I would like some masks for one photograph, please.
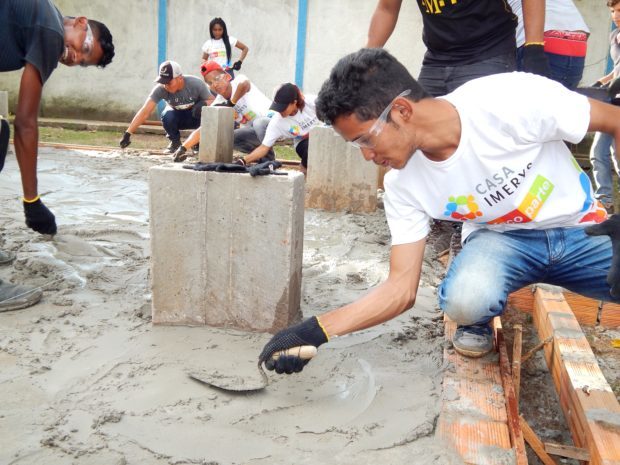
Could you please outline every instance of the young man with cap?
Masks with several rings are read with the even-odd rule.
[[[235,113],[235,121],[241,126],[234,130],[234,149],[244,153],[249,153],[259,146],[264,137],[267,126],[273,113],[269,110],[270,102],[257,86],[250,81],[246,76],[239,74],[233,79],[222,68],[219,64],[213,61],[205,61],[201,66],[201,73],[212,91],[218,95],[211,105],[229,106],[233,108]],[[196,129],[187,139],[174,155],[174,162],[185,161],[187,149],[200,141],[200,130]],[[261,162],[276,159],[273,150],[269,150],[267,154],[261,158]],[[243,164],[242,159],[237,159],[238,163]]]
[[[169,60],[162,63],[159,68],[159,77],[155,80],[157,84],[152,90],[142,107],[135,115],[119,143],[121,148],[126,148],[131,142],[131,136],[147,119],[162,99],[168,104],[162,113],[161,118],[166,135],[170,142],[164,153],[174,153],[181,145],[181,138],[180,129],[197,129],[200,125],[202,108],[211,98],[211,94],[202,79],[190,75],[184,76],[178,63]]]
[[[292,138],[296,152],[301,159],[301,170],[305,175],[307,171],[307,161],[310,130],[319,123],[315,109],[316,95],[303,95],[298,87],[291,83],[285,83],[278,88],[275,94],[270,109],[276,112],[272,117],[268,125],[261,145],[242,158],[244,165],[256,162],[264,157],[278,140]]]
[[[451,263],[438,292],[440,308],[459,325],[453,340],[455,350],[464,356],[479,357],[493,350],[493,334],[489,324],[494,317],[502,314],[509,293],[537,282],[552,284],[598,300],[620,302],[620,217],[610,217],[594,198],[590,180],[575,161],[564,141],[578,143],[588,131],[599,130],[611,133],[620,143],[620,108],[584,97],[549,79],[529,73],[503,73],[472,80],[444,97],[432,98],[396,59],[381,49],[363,49],[339,60],[319,93],[316,112],[321,120],[330,124],[346,140],[359,147],[365,160],[393,168],[385,176],[385,210],[392,237],[389,275],[387,280],[353,303],[311,318],[275,334],[258,358],[271,369],[289,373],[301,370],[307,361],[294,356],[272,361],[273,352],[303,345],[321,346],[331,338],[380,324],[411,308],[415,302],[431,217],[463,222],[463,248]]]
[[[97,66],[103,68],[111,62],[114,55],[114,47],[110,32],[104,24],[81,16],[73,17],[63,16],[50,0],[1,0],[0,8],[0,72],[22,70],[14,122],[15,133],[14,138],[15,153],[20,169],[23,192],[23,205],[27,226],[40,234],[55,234],[57,230],[55,216],[43,203],[38,194],[37,168],[38,132],[38,114],[44,85],[59,63],[69,66]],[[36,303],[41,297],[41,291],[0,281],[0,312],[27,307]],[[0,117],[0,172],[3,167],[7,151],[10,128],[8,122]],[[0,251],[0,264],[9,263],[14,259],[14,255]]]

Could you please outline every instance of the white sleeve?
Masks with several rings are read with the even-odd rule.
[[[262,144],[269,147],[273,147],[278,139],[282,138],[287,134],[280,129],[280,123],[284,120],[277,112],[271,119],[266,129],[265,135]]]
[[[231,48],[234,48],[236,46],[238,39],[234,37],[229,35],[229,41]]]
[[[430,217],[412,201],[408,198],[406,191],[399,186],[402,182],[398,180],[398,170],[390,170],[384,178],[385,188],[384,205],[386,216],[390,230],[392,239],[392,245],[398,245],[416,242],[426,237],[430,230]]]
[[[211,40],[207,40],[203,45],[202,48],[202,52],[208,54],[211,47]]]

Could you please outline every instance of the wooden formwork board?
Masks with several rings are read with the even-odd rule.
[[[535,293],[533,309],[534,322],[541,340],[553,335],[553,342],[545,346],[545,357],[559,396],[560,402],[576,446],[589,450],[592,465],[620,465],[620,405],[600,369],[588,342],[573,312],[561,293],[556,293],[538,288]]]
[[[498,465],[506,463],[507,456],[514,455],[511,444],[502,378],[500,371],[498,354],[494,353],[482,358],[475,359],[460,356],[453,349],[445,348],[444,353],[444,360],[448,365],[444,375],[442,408],[438,423],[437,434],[454,448],[468,465]],[[457,325],[446,317],[445,324],[445,337],[451,341]]]
[[[563,291],[564,300],[567,302],[579,323],[583,325],[596,325],[597,323],[604,327],[615,328],[620,327],[620,305],[615,303],[599,301],[576,294],[569,291]],[[533,308],[534,300],[533,286],[528,286],[510,294],[508,297],[507,305],[524,312],[531,313]]]

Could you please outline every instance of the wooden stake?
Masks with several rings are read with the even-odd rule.
[[[522,431],[525,439],[532,449],[540,459],[544,465],[558,465],[549,455],[546,451],[543,443],[525,420],[522,415],[519,418]]]
[[[590,456],[589,452],[585,449],[579,448],[573,446],[569,446],[552,443],[544,443],[545,450],[550,454],[582,461],[590,462]]]
[[[521,362],[522,364],[524,363],[530,358],[539,350],[545,346],[547,344],[553,341],[553,336],[549,336],[549,337],[540,342],[536,345],[521,358]]]
[[[521,362],[522,346],[522,327],[519,323],[514,326],[513,356],[512,367],[512,377],[515,394],[517,405],[519,405],[520,385]]]

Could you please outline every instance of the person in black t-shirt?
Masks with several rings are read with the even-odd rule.
[[[492,74],[516,70],[515,55],[516,51],[515,34],[517,20],[506,0],[457,0],[442,2],[435,0],[415,0],[422,14],[423,24],[422,39],[427,48],[418,81],[431,95],[438,96],[450,93],[462,84],[472,79]],[[522,0],[526,42],[525,71],[549,76],[549,70],[544,53],[543,37],[545,4],[544,0]],[[379,0],[369,27],[367,47],[383,47],[394,30],[403,0]]]
[[[38,115],[43,86],[59,62],[69,66],[98,66],[102,68],[110,63],[114,55],[114,48],[110,32],[104,24],[82,17],[64,17],[50,0],[1,0],[0,8],[0,72],[23,69],[21,77],[14,122],[14,142],[16,157],[20,168],[23,192],[23,205],[27,226],[41,234],[55,234],[57,230],[54,214],[39,199],[37,182]],[[41,291],[0,281],[0,312],[28,307],[41,299]],[[0,118],[0,171],[3,167],[7,149],[5,142],[9,136],[9,124]],[[14,257],[0,250],[0,264],[10,262]]]

